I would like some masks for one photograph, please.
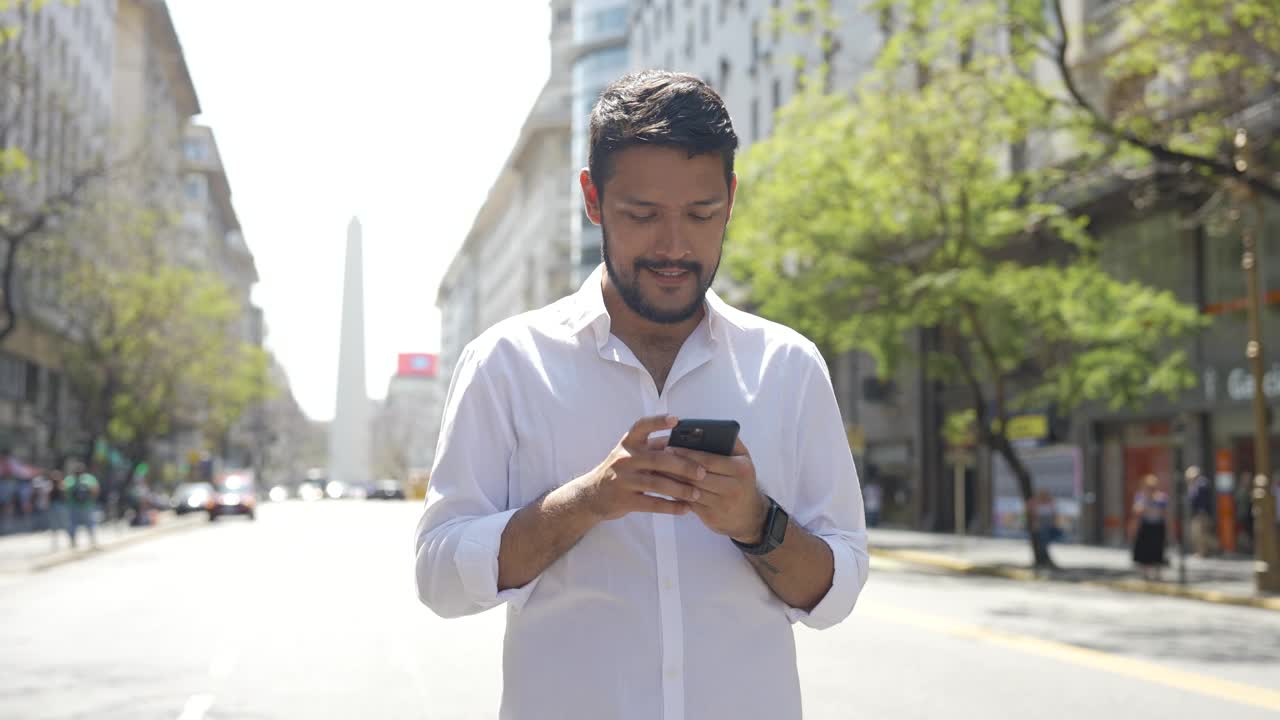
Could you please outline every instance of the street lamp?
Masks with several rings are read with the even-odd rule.
[[[1237,181],[1236,186],[1240,200],[1247,201],[1253,210],[1253,221],[1240,223],[1243,245],[1242,268],[1245,272],[1249,331],[1246,353],[1254,380],[1253,395],[1255,472],[1252,496],[1255,540],[1255,580],[1258,591],[1280,592],[1280,549],[1276,536],[1276,507],[1272,497],[1270,475],[1269,411],[1264,390],[1264,371],[1256,231],[1262,224],[1262,208],[1258,197],[1244,181]],[[1234,167],[1242,177],[1248,170],[1248,136],[1245,129],[1237,129],[1234,139],[1235,154]],[[1233,211],[1233,220],[1240,217],[1239,211]]]

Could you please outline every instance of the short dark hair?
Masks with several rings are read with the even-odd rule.
[[[651,145],[683,149],[690,157],[717,152],[723,158],[726,186],[731,183],[738,140],[727,110],[720,96],[707,84],[693,75],[659,70],[645,70],[627,75],[613,82],[603,90],[591,113],[589,129],[588,168],[593,182],[602,198],[604,185],[613,173],[612,156],[630,146]]]

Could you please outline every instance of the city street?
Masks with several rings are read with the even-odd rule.
[[[255,523],[232,517],[39,573],[0,575],[0,718],[44,718],[490,718],[497,715],[503,612],[460,620],[442,621],[416,602],[412,583],[411,534],[419,510],[416,502],[328,501],[267,505]],[[807,718],[1064,718],[1261,719],[1280,714],[1280,613],[1055,584],[947,576],[876,561],[869,587],[850,621],[827,632],[797,631]]]

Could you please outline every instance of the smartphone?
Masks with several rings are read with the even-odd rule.
[[[729,456],[733,453],[740,427],[738,422],[733,420],[681,419],[672,430],[668,444],[671,447],[678,447]]]

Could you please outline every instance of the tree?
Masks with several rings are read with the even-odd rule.
[[[972,42],[929,49],[900,37],[890,43],[878,69],[852,97],[806,90],[781,112],[774,135],[752,147],[742,160],[740,199],[731,228],[727,264],[765,315],[784,320],[832,351],[863,350],[875,357],[879,374],[889,376],[907,361],[919,362],[929,378],[965,388],[970,406],[949,423],[969,417],[978,441],[1005,460],[1016,477],[1025,503],[1033,495],[1033,478],[1006,430],[1014,412],[1052,402],[1062,411],[1095,401],[1118,407],[1192,387],[1194,380],[1175,341],[1201,325],[1198,311],[1153,288],[1116,281],[1101,268],[1084,220],[1044,198],[1068,176],[1056,168],[1032,173],[1008,161],[1011,152],[1047,123],[1038,95],[1023,82],[1019,68],[1007,66],[975,37]],[[908,334],[923,328],[936,329],[939,340],[913,355]],[[1047,549],[1031,531],[1032,557],[1037,566],[1053,565]]]
[[[1256,235],[1264,220],[1265,202],[1280,204],[1280,4],[1273,0],[1109,0],[1105,3],[1068,3],[1063,0],[879,0],[880,11],[899,19],[896,37],[901,63],[928,61],[932,55],[979,40],[1002,37],[1004,44],[990,58],[1006,76],[1020,78],[1020,93],[1033,98],[1050,122],[1046,130],[1069,133],[1075,139],[1048,161],[1074,166],[1079,172],[1072,202],[1085,202],[1116,187],[1119,178],[1139,209],[1160,197],[1171,198],[1196,223],[1234,225],[1243,241],[1242,264],[1250,278],[1256,278],[1258,262]],[[1276,544],[1270,534],[1275,508],[1264,483],[1255,501],[1260,518],[1259,561],[1272,570],[1259,573],[1259,587],[1280,589]],[[1250,281],[1248,356],[1256,378],[1263,374],[1259,297],[1255,281]],[[1254,399],[1257,472],[1265,477],[1269,463],[1266,451],[1267,403],[1258,381]]]
[[[900,19],[898,34],[907,50],[905,61],[922,59],[945,48],[983,38],[1006,38],[1005,46],[991,58],[1004,72],[1017,71],[1026,88],[1059,123],[1078,132],[1072,153],[1116,161],[1111,169],[1131,175],[1143,170],[1165,183],[1202,193],[1238,184],[1263,197],[1280,203],[1280,135],[1276,118],[1280,110],[1280,5],[1272,0],[1112,0],[1104,4],[1085,3],[1083,18],[1067,14],[1075,7],[1060,0],[880,0],[880,9]],[[1243,163],[1237,161],[1235,144],[1240,129],[1263,138],[1256,145],[1270,144]]]
[[[0,343],[16,329],[20,311],[16,301],[18,285],[24,274],[19,263],[26,247],[45,236],[78,207],[84,204],[108,169],[101,154],[80,152],[67,141],[81,139],[66,131],[77,126],[77,110],[34,56],[43,50],[35,45],[34,34],[24,33],[25,25],[38,15],[47,0],[0,0],[0,179],[0,256],[4,257],[0,277]],[[22,132],[28,112],[31,126],[45,125],[46,130],[61,129],[61,138],[46,138],[41,148],[22,145],[34,142],[31,135]]]
[[[59,305],[63,310],[62,363],[72,389],[83,407],[85,420],[94,438],[104,438],[123,449],[134,464],[147,461],[152,442],[180,426],[201,427],[210,441],[215,443],[251,404],[268,398],[267,357],[262,349],[241,340],[237,330],[243,309],[216,275],[168,263],[155,253],[123,251],[114,253],[101,248],[90,258],[77,246],[60,255]],[[137,241],[155,237],[145,225],[134,225],[129,237]]]

